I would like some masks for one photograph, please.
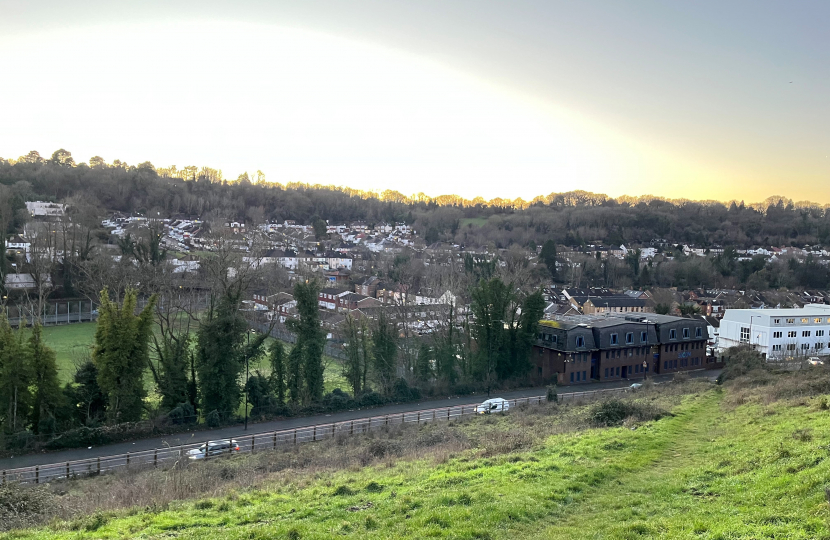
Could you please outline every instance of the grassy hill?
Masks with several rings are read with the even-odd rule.
[[[416,538],[709,539],[768,538],[811,539],[830,538],[824,488],[830,477],[830,414],[826,397],[830,373],[741,379],[725,388],[697,381],[652,388],[629,400],[579,406],[551,404],[514,411],[503,417],[474,418],[448,424],[413,426],[251,456],[243,456],[166,471],[132,472],[41,488],[52,509],[48,528],[11,532],[9,538],[191,538],[208,539],[303,538]],[[596,427],[623,418],[621,425]]]

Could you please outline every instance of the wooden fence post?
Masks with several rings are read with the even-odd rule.
[[[126,465],[129,466],[130,462],[130,454],[128,451],[126,454]]]
[[[313,441],[316,441],[316,434],[317,428],[315,425],[313,428]]]
[[[277,434],[276,430],[273,434],[273,449],[276,449],[277,443]]]
[[[70,475],[70,465],[68,461],[66,464],[66,478],[68,479]]]
[[[297,429],[295,428],[293,435],[293,441],[296,446],[297,443]]]
[[[350,424],[350,435],[353,435],[354,433],[354,420],[352,420]]]
[[[418,410],[417,417],[417,424],[420,424],[421,414],[420,410],[419,412]]]
[[[252,442],[251,453],[253,454],[255,450],[255,441],[256,436],[254,435],[252,435]]]
[[[35,483],[38,484],[39,482],[39,466],[36,466],[35,469]]]
[[[101,468],[100,457],[98,457],[97,460],[97,474],[99,474],[100,476]]]

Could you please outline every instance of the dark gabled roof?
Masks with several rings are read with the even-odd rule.
[[[595,306],[600,307],[604,306],[611,307],[644,307],[647,302],[643,299],[630,297],[626,295],[620,296],[611,296],[595,297],[593,296],[585,299],[583,303],[587,303],[589,301]]]

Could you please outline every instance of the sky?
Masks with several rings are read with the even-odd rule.
[[[133,164],[149,160],[157,167],[197,165],[221,169],[226,179],[261,170],[269,181],[320,183],[415,194],[522,198],[580,189],[617,196],[650,194],[673,198],[761,201],[771,195],[830,204],[830,2],[709,1],[689,2],[642,1],[470,0],[334,0],[141,1],[0,0],[0,156],[13,159],[34,149],[45,155],[66,147],[79,163],[96,155]]]

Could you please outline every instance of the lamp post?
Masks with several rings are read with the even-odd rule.
[[[752,342],[752,330],[753,320],[755,316],[756,315],[750,315],[749,337],[749,344],[752,349],[755,350],[755,348]]]

